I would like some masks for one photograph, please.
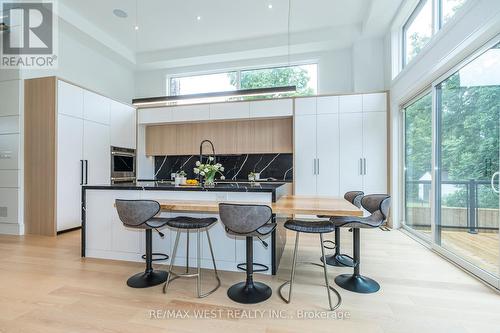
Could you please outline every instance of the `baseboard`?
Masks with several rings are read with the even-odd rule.
[[[10,223],[0,223],[0,234],[13,235],[24,235],[24,224]]]

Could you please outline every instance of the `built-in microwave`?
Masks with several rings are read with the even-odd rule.
[[[111,146],[111,183],[128,182],[136,182],[136,153],[135,149],[123,148]]]

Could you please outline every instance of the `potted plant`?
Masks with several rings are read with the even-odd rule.
[[[225,178],[223,174],[224,168],[220,163],[215,163],[215,158],[210,156],[207,163],[203,164],[199,161],[196,162],[196,166],[193,173],[201,175],[200,180],[204,186],[208,186],[210,187],[215,185],[215,178],[217,174],[220,174],[220,180],[224,180]]]

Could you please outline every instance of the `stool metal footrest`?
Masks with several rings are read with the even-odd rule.
[[[291,296],[289,292],[289,299],[288,299],[283,295],[282,290],[285,286],[290,285],[292,281],[290,280],[282,284],[278,289],[279,296],[285,303],[289,304],[291,300]],[[329,284],[328,288],[335,293],[336,296],[338,300],[336,304],[330,307],[331,311],[333,311],[340,307],[342,300],[341,296],[337,290]],[[295,264],[307,264],[317,266],[323,268],[325,267],[323,266],[325,265],[312,262],[298,262]],[[331,298],[329,297],[330,305],[331,303]]]
[[[266,265],[258,263],[253,263],[253,266],[256,267],[263,267],[259,269],[253,269],[253,272],[264,272],[269,270],[269,267]],[[246,267],[246,263],[241,263],[237,265],[237,268],[241,270],[246,272],[247,271]]]
[[[334,241],[330,240],[327,240],[323,241],[323,243],[324,248],[325,248],[329,250],[335,250],[337,246],[336,245]],[[333,244],[333,247],[331,247],[324,244]]]
[[[208,230],[205,230],[207,236],[212,262],[217,283],[215,287],[211,290],[202,294],[201,287],[201,245],[200,228],[197,231],[197,273],[189,274],[189,266],[187,261],[186,264],[186,273],[178,274],[173,271],[173,266],[175,259],[177,251],[179,241],[180,237],[180,231],[177,232],[176,238],[172,255],[172,260],[171,260],[167,279],[163,287],[163,293],[166,294],[170,282],[175,280],[179,278],[197,278],[197,294],[198,298],[203,298],[208,296],[215,292],[221,285],[221,282],[217,270],[211,241]],[[187,260],[189,257],[189,252],[188,254],[189,244],[189,237],[187,242]],[[189,235],[189,230],[187,233],[187,238]]]
[[[152,257],[152,261],[162,261],[170,259],[168,258],[170,257],[166,254],[162,253],[152,253],[153,259]],[[146,260],[146,256],[145,254],[140,257],[144,260]],[[154,258],[156,256],[159,258]]]

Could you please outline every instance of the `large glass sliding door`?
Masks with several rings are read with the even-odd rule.
[[[497,44],[466,64],[442,81],[435,85],[436,131],[436,184],[435,221],[436,225],[434,239],[435,244],[466,263],[494,277],[499,277],[500,258],[499,223],[500,218],[499,205],[499,197],[494,186],[498,187],[498,178],[492,182],[492,178],[498,174],[499,168],[500,60],[500,48]]]
[[[429,90],[406,104],[403,109],[403,122],[404,188],[403,193],[404,227],[430,243],[432,248],[496,287],[500,289],[500,207],[499,203],[500,145],[500,38],[498,38],[436,81]]]
[[[432,95],[430,90],[428,92],[409,103],[404,109],[404,157],[405,161],[404,172],[404,194],[405,216],[404,222],[405,226],[425,237],[430,239],[431,229],[431,197],[432,157]]]

